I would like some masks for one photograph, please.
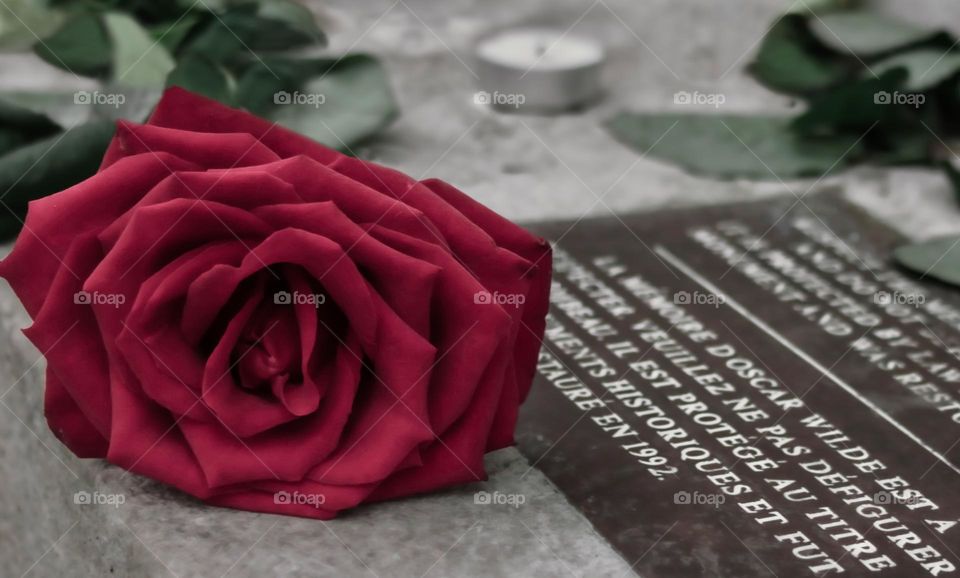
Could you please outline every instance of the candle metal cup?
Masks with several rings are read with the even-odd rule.
[[[477,45],[475,53],[480,90],[475,100],[480,104],[488,104],[499,110],[540,113],[557,113],[584,105],[597,98],[601,91],[601,75],[604,59],[604,51],[598,43],[560,32],[546,29],[525,28],[503,32],[483,39]]]

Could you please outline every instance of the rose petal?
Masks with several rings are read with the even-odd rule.
[[[515,365],[520,392],[520,403],[525,399],[533,380],[537,356],[540,351],[546,316],[549,308],[549,296],[552,260],[550,245],[543,239],[535,236],[484,206],[449,184],[435,178],[421,182],[427,187],[473,222],[482,227],[498,244],[523,257],[531,263],[531,270],[525,275],[532,278],[523,309],[522,324],[518,337]]]
[[[149,125],[199,132],[216,133],[248,133],[284,158],[299,155],[306,155],[326,165],[341,154],[295,132],[240,110],[224,106],[218,102],[187,91],[176,86],[167,89],[148,121]]]
[[[178,130],[147,125],[142,125],[122,120],[117,123],[117,131],[107,150],[101,166],[101,170],[110,166],[122,158],[140,154],[166,152],[181,158],[189,158],[192,162],[205,168],[228,168],[257,165],[279,160],[279,156],[251,135],[245,132],[209,133],[186,130]]]
[[[383,482],[370,496],[370,500],[382,500],[430,491],[454,485],[487,479],[482,456],[487,450],[487,439],[498,411],[497,402],[505,385],[504,376],[508,368],[510,345],[503,341],[500,351],[494,355],[495,363],[489,365],[475,396],[464,414],[444,435],[441,443],[430,444],[422,453],[423,466],[399,471]]]
[[[257,172],[236,173],[232,172],[215,173],[199,172],[176,172],[169,175],[148,192],[128,211],[120,216],[98,235],[105,248],[112,248],[121,234],[129,225],[131,218],[139,209],[177,199],[185,199],[193,201],[203,200],[248,210],[266,204],[299,202],[300,198],[291,186],[280,179],[265,173]]]
[[[434,287],[440,268],[420,259],[409,256],[378,241],[347,217],[333,202],[274,205],[257,208],[254,213],[275,227],[293,227],[323,235],[343,247],[350,257],[365,273],[371,284],[392,309],[410,326],[426,339],[430,338],[431,315]]]
[[[510,381],[523,389],[516,392],[506,391],[500,402],[503,413],[498,418],[491,437],[489,447],[495,449],[512,444],[517,405],[524,400],[531,384],[544,328],[544,319],[549,306],[550,250],[549,245],[463,195],[453,187],[441,181],[417,182],[398,171],[349,157],[341,157],[331,166],[338,171],[420,210],[433,222],[454,254],[491,292],[524,297],[523,305],[508,308],[516,323],[515,378]],[[471,218],[460,212],[461,207]]]
[[[229,172],[267,172],[292,185],[305,202],[332,202],[353,221],[359,223],[377,223],[412,236],[433,242],[442,243],[442,237],[434,225],[422,212],[402,201],[389,197],[306,156],[298,156],[253,168],[237,168]],[[211,173],[220,174],[217,170]]]
[[[215,265],[223,263],[240,263],[247,250],[237,241],[227,241],[204,246],[186,253],[163,268],[144,282],[126,320],[124,329],[116,340],[117,347],[134,373],[140,378],[145,393],[178,416],[187,415],[194,419],[212,419],[203,404],[199,403],[200,387],[204,364],[194,344],[186,341],[179,330],[177,321],[180,317],[180,299],[197,275]],[[177,359],[177,376],[169,375],[161,362],[159,372],[156,351],[163,351],[165,359]]]
[[[328,392],[318,410],[314,414],[266,431],[259,435],[243,439],[222,424],[206,424],[184,420],[181,426],[190,446],[202,465],[208,484],[212,487],[223,487],[235,484],[275,479],[293,481],[301,479],[305,471],[317,460],[329,454],[341,439],[341,433],[349,417],[360,380],[360,364],[358,358],[348,352],[349,348],[359,349],[359,340],[351,333],[346,339],[347,346],[339,351],[335,362],[337,381],[329,384]]]
[[[170,415],[142,394],[134,377],[120,365],[111,365],[112,426],[107,457],[108,461],[132,472],[160,481],[202,499],[210,495],[210,490],[197,461]]]
[[[240,335],[253,316],[257,307],[264,297],[263,280],[258,276],[251,286],[249,293],[243,300],[241,307],[229,321],[220,339],[207,361],[202,379],[203,400],[215,413],[225,428],[243,438],[253,436],[299,417],[276,400],[259,397],[235,383],[232,372],[236,362],[231,358],[237,349]],[[241,351],[241,355],[249,354]]]
[[[510,342],[512,335],[511,318],[502,308],[493,304],[477,303],[476,295],[486,289],[448,253],[435,245],[375,225],[370,232],[371,236],[407,254],[437,266],[441,274],[433,300],[437,324],[437,331],[432,341],[436,344],[440,353],[434,372],[430,395],[430,421],[436,433],[441,436],[463,413],[473,397],[488,365],[494,362],[493,357],[502,342]]]
[[[81,280],[94,267],[102,252],[95,238],[89,234],[77,240],[64,257],[64,264],[57,273],[50,287],[51,295],[34,317],[35,322],[23,332],[46,357],[49,370],[58,375],[56,399],[61,399],[64,393],[74,400],[83,417],[106,439],[110,434],[110,394],[106,352],[102,341],[99,337],[97,323],[92,307],[81,300]],[[47,410],[48,419],[81,422],[79,418],[64,417],[48,405]],[[60,400],[64,408],[71,406],[64,400]]]
[[[98,231],[113,221],[149,190],[169,174],[169,169],[184,170],[195,168],[192,164],[165,154],[151,154],[128,158],[64,191],[30,202],[24,226],[10,255],[0,263],[0,276],[7,279],[31,316],[35,316],[47,295],[52,282],[71,244],[76,238]]]
[[[46,373],[46,382],[44,400],[44,412],[48,425],[55,436],[80,458],[102,458],[106,456],[108,444],[105,437],[93,426],[70,393],[64,386],[52,368],[48,367]]]

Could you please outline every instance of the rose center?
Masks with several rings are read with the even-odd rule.
[[[292,307],[275,304],[266,300],[261,303],[243,331],[236,347],[235,354],[236,381],[240,386],[251,391],[267,393],[288,383],[298,383],[302,380],[301,365],[300,341],[297,321]]]

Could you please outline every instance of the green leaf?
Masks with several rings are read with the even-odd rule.
[[[911,108],[904,104],[892,103],[893,97],[906,81],[906,72],[901,69],[894,69],[877,78],[859,79],[819,93],[813,98],[807,111],[796,119],[793,126],[802,133],[810,135],[827,134],[846,131],[862,134],[875,128],[878,123],[884,128],[896,128],[912,125],[919,125],[915,107]],[[913,97],[918,104],[920,98],[913,95],[902,94],[904,98]]]
[[[85,10],[97,13],[111,11],[126,13],[145,25],[152,25],[162,22],[175,20],[188,11],[201,11],[206,6],[218,4],[215,0],[183,0],[183,6],[177,1],[135,0],[33,0],[36,2],[45,3],[52,7],[70,11]],[[244,2],[251,0],[238,0]]]
[[[85,91],[73,91],[55,90],[53,91],[21,91],[9,93],[3,93],[2,98],[9,103],[49,118],[60,127],[75,126],[87,122],[92,115],[92,107],[88,106],[77,105],[77,97]]]
[[[255,55],[264,52],[287,50],[319,44],[325,39],[314,23],[312,14],[306,11],[297,15],[296,9],[276,2],[276,6],[261,16],[263,9],[257,6],[245,5],[238,6],[219,17],[210,19],[200,32],[188,43],[184,50],[202,55],[212,61],[233,64],[257,59]]]
[[[52,35],[37,43],[34,47],[36,54],[49,63],[58,67],[80,75],[91,76],[103,76],[109,72],[111,64],[111,47],[109,38],[99,16],[88,13],[80,13],[67,21]]]
[[[18,104],[6,96],[0,96],[0,126],[25,130],[35,134],[38,133],[49,134],[57,131],[61,128],[45,114]]]
[[[176,0],[175,3],[178,7],[184,10],[191,9],[202,11],[206,11],[219,12],[225,9],[227,4],[232,0],[204,0],[200,2],[196,0]]]
[[[863,57],[878,55],[901,47],[927,40],[938,34],[938,31],[923,28],[870,10],[857,10],[855,11],[831,13],[809,19],[810,30],[824,45],[840,53],[850,53]]]
[[[695,174],[719,178],[784,179],[809,176],[818,177],[844,165],[857,156],[859,151],[855,136],[837,135],[827,138],[802,138],[790,129],[791,119],[786,117],[753,117],[724,115],[639,114],[622,112],[606,123],[615,138],[644,154],[675,164]]]
[[[94,174],[97,170],[114,131],[114,125],[111,121],[85,124],[63,133],[57,134],[0,156],[0,200],[7,208],[0,207],[0,238],[7,239],[15,235],[19,229],[21,222],[9,215],[12,210],[21,220],[25,214],[28,202],[67,188]]]
[[[326,37],[317,24],[314,14],[304,5],[293,0],[261,0],[259,5],[258,16],[269,23],[280,23],[291,30],[297,31],[309,39],[311,43],[326,45]],[[278,27],[274,31],[279,34],[283,33],[282,27]]]
[[[183,57],[167,79],[166,86],[177,86],[222,102],[230,102],[231,98],[230,89],[230,80],[225,71],[218,65],[199,55],[190,54]]]
[[[949,160],[941,160],[938,164],[942,169],[953,191],[955,198],[960,202],[960,170]]]
[[[164,22],[163,24],[152,26],[151,33],[154,38],[160,41],[163,46],[171,53],[176,53],[182,44],[193,30],[202,20],[200,16],[196,14],[187,14],[171,22]]]
[[[793,128],[803,135],[826,136],[841,134],[863,137],[863,145],[866,150],[865,159],[876,164],[928,163],[931,159],[931,146],[934,138],[926,126],[937,126],[937,107],[929,101],[930,95],[908,93],[901,90],[908,74],[901,68],[894,68],[879,77],[860,79],[820,92],[812,99],[807,111],[794,121]]]
[[[869,144],[871,150],[867,160],[874,164],[885,165],[928,164],[932,159],[932,148],[936,140],[927,130],[918,128],[914,130],[902,130],[879,134],[877,139],[870,139]]]
[[[105,14],[104,21],[113,45],[113,76],[114,82],[137,87],[152,87],[163,86],[166,77],[175,67],[174,61],[163,45],[153,39],[150,35],[138,22],[128,15],[114,12]]]
[[[331,147],[342,149],[351,146],[384,128],[397,116],[398,111],[388,79],[381,64],[371,56],[363,54],[353,54],[340,59],[287,60],[273,59],[265,61],[264,65],[252,64],[239,81],[237,89],[237,103]]]
[[[0,98],[0,156],[28,143],[59,131],[60,127],[47,116],[16,104],[7,99]]]
[[[869,66],[871,71],[866,71],[864,75],[871,74],[882,75],[888,71],[895,69],[904,69],[907,73],[907,79],[904,86],[906,90],[913,92],[925,91],[938,85],[944,81],[960,72],[960,52],[946,52],[929,48],[914,50],[893,55]]]
[[[762,83],[773,90],[794,94],[802,94],[820,90],[837,83],[844,77],[847,69],[844,59],[826,51],[812,40],[802,18],[795,16],[788,16],[783,18],[773,26],[764,38],[754,61],[749,68],[750,72]]]
[[[0,50],[26,50],[36,42],[37,36],[42,37],[49,35],[62,24],[64,17],[60,11],[50,10],[44,3],[33,0],[5,0],[0,6]]]
[[[954,236],[941,237],[918,243],[908,244],[896,248],[893,254],[896,261],[901,265],[925,277],[929,276],[946,283],[954,285],[960,285],[960,237]]]
[[[197,26],[197,30],[182,48],[182,54],[196,54],[218,63],[231,64],[253,58],[251,52],[255,49],[250,45],[257,32],[257,20],[252,6],[244,6],[218,17],[210,17]]]
[[[863,3],[859,0],[806,0],[799,3],[792,1],[789,2],[790,6],[787,11],[788,14],[808,14],[812,13],[819,14],[852,9],[857,7]]]
[[[3,127],[0,127],[0,155],[4,154],[23,145],[27,141],[19,131]]]

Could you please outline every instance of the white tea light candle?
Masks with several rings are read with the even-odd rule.
[[[481,90],[475,97],[479,104],[490,104],[502,110],[519,110],[527,112],[557,112],[587,103],[599,95],[601,87],[601,73],[605,52],[599,43],[558,30],[535,28],[522,28],[502,32],[480,41],[476,48],[477,73]]]

